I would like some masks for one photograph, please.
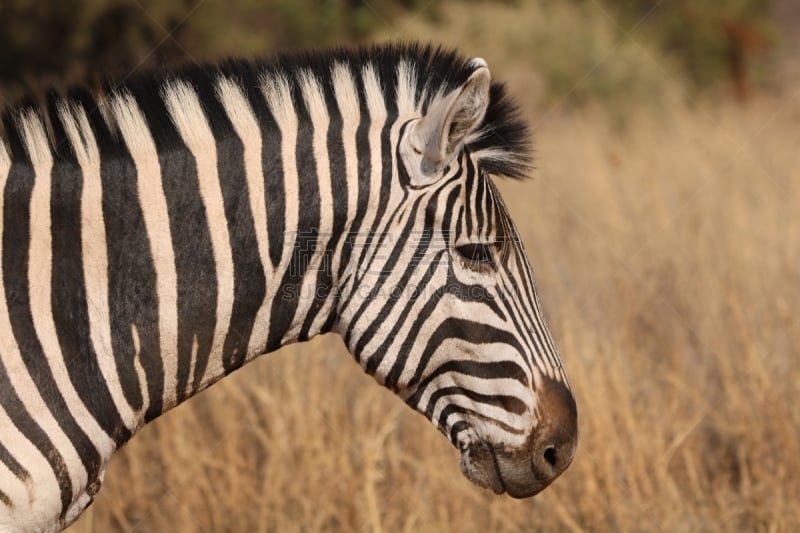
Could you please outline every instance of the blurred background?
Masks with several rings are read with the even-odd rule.
[[[605,107],[633,104],[655,105],[676,89],[684,98],[695,97],[703,91],[724,89],[731,96],[744,101],[760,90],[773,88],[793,70],[788,63],[800,42],[800,7],[793,0],[508,0],[504,1],[408,0],[63,0],[49,3],[32,0],[3,0],[0,4],[0,78],[5,96],[40,87],[44,83],[85,82],[101,76],[126,76],[142,68],[234,56],[260,56],[288,50],[395,39],[433,40],[491,56],[497,66],[506,68],[506,77],[526,88],[527,103],[542,107],[558,102],[572,107],[594,101]]]
[[[800,529],[800,323],[800,60],[800,4],[793,0],[523,0],[511,1],[423,0],[0,0],[0,105],[45,86],[78,82],[92,84],[108,74],[120,77],[157,66],[234,56],[262,56],[285,50],[401,39],[438,42],[486,59],[495,78],[505,80],[533,127],[537,166],[530,181],[500,184],[530,254],[545,312],[578,398],[581,444],[573,466],[553,486],[533,499],[516,501],[475,488],[459,472],[457,451],[423,419],[361,373],[336,337],[323,337],[264,357],[145,428],[112,462],[102,492],[71,532],[144,531],[795,531]]]

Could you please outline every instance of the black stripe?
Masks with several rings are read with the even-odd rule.
[[[422,232],[415,232],[417,212],[420,206],[420,202],[415,202],[401,233],[395,242],[391,241],[385,231],[381,233],[373,256],[378,253],[385,253],[384,243],[392,246],[390,255],[383,267],[383,272],[375,280],[367,297],[362,299],[358,309],[353,315],[343,337],[346,345],[350,346],[352,334],[362,315],[377,298],[385,291],[384,287],[390,279],[389,272],[393,272],[403,252],[409,241],[414,245],[414,240],[418,239],[413,258],[418,260],[422,258],[432,239],[431,224],[435,212],[429,209],[425,214],[425,224]],[[414,271],[414,260],[411,265],[404,266],[402,276],[397,285],[403,288]],[[369,270],[364,273],[361,278],[355,281],[357,289],[359,281],[368,275],[375,275],[375,271]],[[354,298],[359,295],[358,291],[354,291],[349,295],[346,305]],[[385,305],[392,307],[396,302],[389,301]],[[436,205],[433,201],[431,205]]]
[[[213,335],[216,322],[216,306],[218,294],[217,279],[207,215],[200,196],[195,157],[187,151],[160,155],[162,180],[167,201],[177,278],[178,336],[178,362],[176,391],[179,402],[192,394],[186,390],[191,373],[202,376],[206,368],[213,341]],[[192,357],[195,352],[194,368],[192,368]]]
[[[29,110],[22,108],[18,110],[4,109],[2,116],[2,124],[6,135],[6,139],[8,147],[8,154],[13,162],[19,163],[28,161],[28,156],[17,128],[16,119],[20,114]]]
[[[333,278],[331,274],[331,267],[333,260],[333,252],[328,244],[323,252],[323,257],[321,261],[321,266],[313,272],[306,274],[314,277],[313,290],[313,294],[309,294],[303,295],[303,299],[311,299],[311,304],[306,314],[297,337],[297,342],[303,342],[318,334],[318,332],[310,330],[313,324],[323,306],[332,292],[333,284]],[[333,317],[329,316],[326,320],[325,324],[330,324]],[[319,333],[326,332],[324,330]]]
[[[72,500],[72,482],[65,462],[60,452],[54,445],[47,434],[31,416],[16,392],[0,355],[0,403],[11,421],[20,432],[42,455],[51,467],[59,487],[62,508],[61,515],[63,517]],[[26,480],[21,477],[15,473],[18,478]]]
[[[134,364],[137,358],[136,345],[132,328],[136,329],[139,345],[138,360],[145,374],[149,403],[144,418],[146,423],[160,415],[163,407],[164,379],[159,326],[157,284],[154,262],[146,229],[137,184],[137,170],[124,142],[114,141],[98,110],[86,108],[100,148],[101,157],[100,168],[102,184],[102,205],[107,245],[108,271],[108,300],[110,319],[112,349],[124,397],[135,412],[143,408],[143,387]]]
[[[452,242],[459,242],[459,238],[464,232],[463,225],[463,221],[465,213],[465,206],[461,205],[459,208],[458,213],[454,227],[455,233],[455,238]]]
[[[346,160],[343,135],[343,118],[336,102],[332,86],[324,84],[326,103],[330,118],[326,141],[333,202],[333,214],[332,235],[339,239],[350,214],[348,211],[349,181],[352,177],[346,174]]]
[[[493,190],[494,190],[484,172],[483,177],[487,184],[487,200],[485,204],[487,209],[486,214],[486,229],[487,235],[491,236],[494,230],[495,220],[495,203]],[[498,235],[494,239],[502,245],[503,245],[502,236]]]
[[[485,199],[486,177],[478,175],[475,193],[475,203],[474,201],[475,208],[476,226],[479,230],[484,227],[484,214],[485,206],[484,201]],[[472,170],[473,165],[472,161],[468,153],[465,153],[463,157],[466,165]],[[475,171],[473,168],[473,174]]]
[[[131,436],[115,405],[106,383],[104,383],[97,356],[91,339],[82,253],[81,197],[83,189],[83,175],[75,161],[62,160],[53,167],[50,204],[52,248],[51,267],[51,300],[53,319],[62,355],[71,381],[79,397],[98,424],[113,441],[119,444],[126,442]],[[63,136],[60,120],[53,123],[57,136]]]
[[[281,281],[281,291],[272,302],[268,339],[266,351],[273,351],[281,346],[281,341],[292,322],[298,307],[300,299],[310,297],[302,294],[303,280],[313,256],[318,253],[320,216],[320,193],[313,142],[314,127],[304,101],[299,85],[295,82],[293,86],[293,98],[295,102],[295,110],[298,115],[298,128],[295,147],[299,202],[298,222],[294,232],[294,247],[289,266]]]
[[[218,288],[207,213],[200,194],[196,159],[185,144],[170,119],[170,115],[162,98],[153,98],[150,93],[134,91],[134,95],[145,118],[159,152],[160,176],[166,199],[177,279],[178,330],[176,396],[178,403],[190,396],[192,391],[187,391],[190,375],[203,375],[209,359],[216,320],[216,308]],[[191,363],[195,353],[194,369]]]
[[[209,221],[215,224],[227,223],[229,242],[233,262],[234,298],[229,327],[223,345],[222,358],[226,374],[239,367],[245,359],[256,316],[266,294],[266,279],[259,255],[253,216],[250,205],[246,173],[244,165],[244,145],[237,135],[227,113],[214,94],[214,83],[197,83],[199,97],[208,116],[208,122],[216,143],[217,155],[217,170],[224,204],[225,220]],[[202,374],[195,374],[194,390],[199,387]]]
[[[393,82],[396,78],[395,65],[380,65],[379,76],[387,115],[382,128],[379,140],[380,152],[381,178],[378,195],[378,204],[375,210],[376,216],[367,235],[363,238],[364,244],[358,261],[359,265],[364,264],[365,257],[371,246],[373,238],[379,234],[383,240],[386,236],[381,225],[383,219],[381,215],[385,212],[391,193],[393,174],[395,168],[394,149],[391,143],[391,130],[397,118],[397,106],[394,100],[395,94]]]
[[[30,235],[30,203],[35,176],[30,164],[26,161],[14,164],[10,169],[4,193],[3,214],[4,220],[2,264],[3,278],[11,327],[25,365],[39,392],[61,428],[75,448],[90,479],[95,478],[99,470],[101,459],[93,444],[75,420],[59,390],[35,330],[30,305],[30,299],[27,275],[28,271]],[[57,476],[69,476],[66,472],[62,473],[55,470]],[[64,495],[62,486],[62,504],[67,505],[63,500]],[[63,506],[62,513],[67,510]],[[50,280],[41,280],[46,283]]]
[[[60,394],[51,370],[33,327],[28,290],[28,260],[30,237],[30,204],[34,178],[33,171],[24,151],[15,153],[16,161],[9,172],[3,197],[3,283],[6,293],[6,300],[11,328],[17,341],[22,359],[34,384],[59,425],[75,448],[87,472],[99,469],[99,457],[97,451],[77,424]],[[61,515],[65,513],[72,499],[72,482],[63,459],[47,435],[28,413],[24,404],[14,390],[5,367],[0,357],[0,392],[4,409],[15,426],[46,458],[58,481],[61,497]],[[12,134],[11,148],[21,147],[16,136]]]
[[[350,226],[350,231],[346,238],[341,254],[341,262],[338,275],[341,279],[345,271],[350,265],[350,260],[354,245],[360,242],[359,236],[364,217],[367,211],[371,186],[371,180],[372,166],[369,137],[369,133],[371,121],[365,95],[363,79],[359,76],[354,76],[359,104],[359,123],[356,130],[355,144],[356,148],[356,167],[357,171],[356,190],[357,195],[356,210]]]
[[[467,211],[465,216],[467,237],[471,239],[473,235],[473,219],[476,215],[475,194],[475,170],[467,158],[465,165],[460,166],[463,172],[463,166],[466,166],[466,178],[464,187],[465,193],[465,202]]]
[[[449,438],[451,442],[454,446],[458,446],[458,434],[469,429],[469,424],[465,421],[462,420],[455,423],[450,429]]]
[[[417,213],[421,205],[421,201],[414,202],[410,209],[407,220],[396,241],[391,240],[395,235],[387,232],[385,228],[390,227],[400,215],[399,210],[392,213],[385,222],[383,229],[379,234],[377,245],[373,251],[372,256],[366,264],[370,263],[378,253],[385,253],[386,247],[391,246],[391,253],[385,264],[382,266],[384,273],[394,272],[398,266],[399,260],[406,245],[416,240],[417,246],[411,261],[410,265],[403,265],[403,275],[397,287],[405,287],[415,268],[424,259],[424,255],[432,240],[434,223],[439,195],[445,191],[450,184],[458,182],[458,175],[447,182],[428,199],[425,199],[425,220],[422,230],[415,229]],[[353,331],[360,317],[376,297],[380,295],[384,285],[389,279],[389,275],[383,275],[376,280],[368,297],[363,299],[358,309],[353,316],[343,336],[346,345],[351,346],[350,342]],[[457,186],[450,193],[446,202],[446,213],[449,213],[459,193]],[[364,264],[364,257],[374,234],[370,233],[367,237],[360,240],[367,242],[358,264],[360,266]],[[361,277],[353,281],[355,288],[368,275],[375,275],[369,270],[365,270]],[[346,308],[357,295],[357,291],[352,291],[342,306]]]
[[[500,343],[509,345],[518,353],[522,353],[522,347],[516,337],[507,331],[501,330],[486,324],[457,318],[449,317],[442,322],[430,337],[422,354],[416,364],[416,369],[414,375],[409,382],[409,386],[414,386],[421,380],[427,368],[427,364],[443,342],[451,338],[457,338],[472,344],[478,345],[486,343]],[[408,354],[403,354],[397,359],[390,375],[395,383],[404,367]]]
[[[414,292],[413,296],[406,294],[405,305],[402,311],[395,321],[390,331],[379,348],[374,351],[367,360],[364,367],[367,374],[373,375],[386,355],[391,345],[396,339],[400,329],[405,325],[417,299],[426,291],[431,280],[438,269],[442,255],[447,252],[442,251],[433,256],[424,275],[413,288]],[[392,302],[388,302],[381,309],[378,315],[370,324],[359,339],[353,353],[360,359],[362,350],[371,340],[378,331],[386,326],[386,320],[393,307]],[[421,317],[429,317],[431,311],[436,305],[445,291],[443,287],[434,292],[417,315],[415,322],[410,331],[418,332],[422,322]]]
[[[12,473],[16,477],[22,481],[27,481],[29,478],[29,473],[10,453],[4,445],[0,441],[0,460]],[[0,396],[0,403],[3,407],[7,406],[5,389],[2,389],[3,393]],[[9,390],[7,394],[11,394],[11,390]],[[2,363],[0,360],[0,366]]]
[[[513,427],[504,422],[487,416],[477,411],[454,404],[449,404],[441,410],[437,422],[438,426],[442,428],[446,427],[447,418],[454,414],[458,414],[467,415],[473,418],[476,418],[486,423],[490,423],[499,427],[506,432],[519,435],[523,434],[524,430]]]
[[[453,220],[453,211],[458,203],[459,197],[463,196],[464,188],[459,184],[452,188],[452,189],[445,200],[445,208],[442,220],[449,222]],[[458,237],[458,234],[454,235],[449,234],[451,228],[443,228],[443,239],[446,247],[450,248],[451,242],[451,237]],[[459,210],[458,220],[461,220],[461,215],[464,209],[463,204]],[[455,176],[460,176],[461,172],[459,171]],[[456,225],[456,232],[460,229]]]
[[[454,276],[451,268],[448,273],[448,280],[445,285],[433,293],[425,305],[417,314],[409,331],[416,332],[421,330],[425,322],[429,321],[442,297],[446,292],[465,302],[479,302],[487,305],[491,311],[502,319],[506,318],[498,305],[486,293],[485,287],[478,285],[467,285],[460,283]],[[397,353],[397,358],[392,369],[392,381],[387,380],[387,386],[391,383],[396,386],[395,381],[401,373],[414,345],[416,338],[412,336],[404,339]],[[389,345],[385,344],[377,351],[381,360]]]
[[[406,401],[407,405],[418,406],[428,386],[435,382],[438,377],[449,372],[453,372],[487,380],[500,379],[513,379],[519,381],[524,387],[528,387],[529,381],[524,369],[517,362],[509,360],[484,362],[486,361],[454,360],[449,360],[438,367],[420,382],[413,394]]]
[[[263,201],[267,207],[266,212],[268,236],[268,251],[272,267],[276,268],[280,262],[284,247],[285,219],[285,201],[283,167],[281,144],[282,144],[282,135],[279,127],[267,104],[264,94],[261,89],[262,80],[267,71],[256,64],[239,60],[231,60],[223,64],[221,71],[228,78],[234,80],[243,91],[256,118],[262,140],[261,159],[265,187]]]
[[[334,256],[338,245],[345,236],[343,232],[348,216],[348,178],[346,172],[344,146],[342,134],[343,128],[343,119],[335,98],[332,84],[324,84],[323,88],[326,106],[329,114],[329,122],[326,139],[327,155],[332,197],[332,205],[327,207],[333,211],[326,216],[332,216],[331,235],[321,235],[323,241],[327,239],[321,266],[316,273],[314,299],[307,314],[298,337],[299,341],[306,340],[318,332],[310,331],[314,321],[334,289],[333,264]],[[331,313],[322,327],[321,333],[326,332],[332,325],[335,318],[336,305],[331,306]]]
[[[265,111],[259,123],[262,129],[262,166],[265,186],[264,191],[264,201],[266,206],[266,212],[269,246],[269,253],[273,268],[277,268],[280,263],[286,242],[286,200],[284,166],[282,157],[282,143],[292,141],[283,139],[282,134],[273,116],[265,105]]]
[[[430,395],[426,406],[411,406],[418,409],[431,419],[437,403],[443,396],[454,396],[458,395],[467,397],[474,402],[494,406],[517,415],[523,414],[527,409],[526,404],[517,397],[506,395],[486,395],[466,388],[454,386],[449,386],[438,389]]]

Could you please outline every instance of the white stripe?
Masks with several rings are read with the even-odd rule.
[[[267,218],[267,207],[265,203],[265,187],[262,163],[262,135],[256,118],[242,91],[234,82],[223,78],[218,82],[217,95],[243,145],[243,157],[249,197],[259,255],[264,271],[267,287],[272,282],[272,269],[267,267],[270,263]],[[247,350],[246,359],[254,357],[266,345],[268,333],[267,319],[271,306],[271,300],[265,297],[257,313]]]
[[[326,240],[332,230],[333,216],[333,199],[329,159],[327,147],[327,136],[330,119],[324,96],[318,80],[310,73],[304,71],[300,76],[300,83],[303,96],[313,125],[314,133],[312,143],[320,193],[320,225],[318,229],[321,237]]]
[[[351,218],[358,208],[358,171],[356,141],[357,130],[361,116],[357,91],[353,78],[349,69],[341,64],[336,64],[332,71],[332,81],[336,100],[342,119],[342,137],[345,160],[345,178],[348,183],[348,212]]]
[[[298,122],[297,113],[294,107],[289,82],[282,76],[262,79],[262,90],[272,113],[281,132],[281,154],[283,166],[284,183],[285,215],[285,226],[286,232],[283,251],[280,263],[277,270],[281,272],[287,268],[294,249],[293,242],[287,242],[286,238],[294,238],[298,223],[299,201],[299,179],[296,164],[296,145],[298,130]]]
[[[381,147],[381,133],[388,116],[378,76],[372,63],[363,66],[360,73],[364,89],[364,95],[369,117],[369,127],[367,135],[370,154],[370,187],[366,205],[371,207],[366,210],[359,230],[361,234],[352,236],[353,248],[351,261],[355,265],[365,251],[368,259],[372,253],[383,253],[375,248],[381,245],[374,239],[370,249],[365,250],[371,229],[376,217],[388,214],[378,213],[375,208],[378,204],[383,167]],[[361,298],[353,298],[350,306],[342,310],[340,323],[350,323],[353,315],[363,303]],[[352,273],[354,277],[349,281],[352,287],[364,286],[362,277],[376,274],[363,271],[357,271],[353,269]],[[375,315],[368,310],[362,318],[363,324],[369,323],[370,317]],[[393,241],[389,241],[389,246],[393,246]],[[374,300],[372,303],[379,307]],[[365,349],[363,353],[369,353]]]
[[[402,304],[392,305],[387,302],[387,296],[372,299],[363,315],[363,324],[371,324],[387,304],[391,308],[384,322],[393,326],[380,328],[364,348],[364,353],[374,354],[386,340],[390,340],[389,348],[382,352],[383,358],[375,373],[379,376],[387,376],[394,365],[399,354],[400,345],[407,339],[413,339],[413,346],[409,354],[422,354],[430,337],[439,325],[439,321],[427,320],[415,330],[415,320],[428,303],[431,292],[413,300],[411,310],[404,320],[400,320],[406,306]],[[389,277],[385,287],[393,287],[398,285],[400,277],[405,274],[405,268],[412,268],[412,275],[406,285],[406,291],[401,295],[410,299],[410,290],[420,285],[430,265],[427,261],[414,266],[414,255],[419,239],[419,235],[411,237],[401,249],[398,264],[404,267],[382,274]],[[427,291],[432,291],[445,285],[447,281],[447,263],[441,260],[434,274],[427,284]],[[412,355],[404,366],[401,382],[407,382],[416,370],[417,360]],[[387,231],[394,234],[399,234],[408,222],[408,217],[400,217]],[[455,311],[441,302],[434,316],[450,315]],[[423,227],[425,215],[424,210],[418,210],[412,227]],[[401,324],[393,338],[389,339],[395,324]],[[389,252],[383,250],[379,253],[388,258]],[[392,242],[390,246],[397,246],[397,242]],[[422,205],[428,203],[423,199]],[[441,195],[446,198],[446,194]]]
[[[192,337],[191,353],[189,367],[190,374],[184,389],[184,393],[187,395],[191,395],[196,390],[201,390],[203,387],[203,383],[199,384],[197,389],[195,389],[194,384],[197,377],[197,359],[199,348],[198,337],[195,333]],[[211,357],[217,354],[213,350],[210,354],[207,368],[212,365]],[[225,374],[221,370],[216,376],[221,376]]]
[[[408,115],[408,119],[414,116],[420,116],[420,112],[415,95],[417,74],[413,64],[409,63],[408,61],[402,60],[398,65],[396,70],[397,74],[397,98],[398,114],[401,116]]]
[[[313,295],[316,289],[316,280],[312,273],[321,268],[331,269],[331,265],[323,265],[321,261],[326,247],[331,237],[334,207],[327,142],[327,136],[330,120],[323,93],[318,81],[310,72],[301,72],[299,77],[301,90],[313,127],[312,149],[314,155],[320,199],[320,217],[315,256],[308,265],[307,275],[305,276],[292,327],[286,331],[282,342],[289,342],[297,339],[304,320],[314,301]],[[322,308],[317,316],[316,331],[313,323],[310,334],[315,334],[327,318]]]
[[[342,281],[336,277],[340,269],[342,254],[342,249],[356,237],[350,235],[352,220],[358,208],[358,196],[359,192],[358,177],[358,168],[356,139],[358,126],[361,118],[361,114],[357,89],[350,69],[345,65],[338,63],[333,66],[331,73],[334,95],[341,116],[342,126],[341,133],[344,157],[344,176],[332,176],[331,180],[343,180],[347,182],[347,217],[346,224],[342,230],[344,234],[341,238],[333,255],[333,260],[330,266],[334,275],[333,280],[337,285]],[[335,302],[335,298],[329,298],[322,307],[316,321],[312,326],[312,331],[319,331],[327,317],[332,306]],[[358,257],[351,257],[354,262]]]
[[[296,162],[296,145],[298,129],[298,118],[294,106],[288,81],[282,76],[261,79],[261,88],[271,111],[281,132],[281,154],[283,166],[283,178],[285,211],[284,222],[285,232],[281,260],[275,271],[281,273],[287,271],[293,253],[298,225],[298,216],[300,207],[299,192],[299,180]],[[279,283],[271,283],[267,288],[266,298],[271,302],[274,298],[279,297],[277,293],[281,288]],[[267,320],[267,331],[269,331],[269,320]],[[256,339],[251,339],[251,347]]]
[[[61,350],[53,317],[52,300],[52,269],[53,265],[50,211],[51,205],[51,183],[53,162],[52,155],[42,122],[31,112],[20,119],[20,128],[33,168],[35,179],[31,195],[30,212],[30,243],[28,269],[29,297],[33,325],[60,392],[75,419],[102,457],[109,457],[116,447],[115,443],[102,429],[88,410],[72,384]]]
[[[83,107],[74,105],[69,108],[62,102],[58,110],[66,135],[72,145],[83,176],[81,204],[81,239],[85,288],[91,341],[96,354],[99,367],[116,408],[126,426],[131,430],[138,426],[139,418],[125,399],[113,354],[108,293],[108,268],[107,245],[102,205],[102,183],[100,171],[100,156],[95,137]]]
[[[141,362],[141,344],[138,329],[134,323],[130,324],[132,342],[134,347],[133,362],[133,366],[137,374],[140,389],[142,397],[142,406],[150,405],[149,388],[146,373]]]
[[[52,156],[42,123],[33,113],[22,116],[19,124],[35,177],[30,204],[30,241],[28,265],[28,274],[30,309],[34,328],[58,389],[52,394],[60,394],[78,424],[101,455],[108,458],[116,447],[89,412],[73,386],[61,351],[54,322],[51,296],[52,284],[52,241],[50,211]],[[79,459],[77,463],[66,463],[75,487],[85,486],[88,476]]]
[[[519,305],[512,299],[505,311],[517,319],[517,323],[529,330],[525,332],[518,332],[522,342],[531,346],[530,356],[533,364],[549,377],[556,379],[558,375],[551,358],[547,355],[550,351],[548,347],[540,343],[539,338],[544,326],[541,313],[534,302],[534,309],[525,306],[526,300],[521,301]],[[510,263],[509,267],[502,274],[501,286],[507,288],[509,295],[514,291],[512,281],[516,281],[517,286],[524,292],[522,277],[526,274],[518,270],[515,263]]]
[[[527,405],[528,409],[520,415],[511,412],[502,407],[476,403],[464,395],[457,393],[439,397],[434,407],[431,420],[438,420],[443,409],[450,405],[457,405],[475,410],[486,416],[523,431],[533,425],[532,417],[536,404],[536,396],[531,394],[530,389],[515,379],[505,378],[485,379],[453,371],[443,374],[437,378],[436,383],[428,386],[418,404],[419,408],[427,407],[432,395],[437,391],[448,386],[454,386],[491,397],[502,395],[515,397]],[[440,350],[446,359],[452,359],[452,354],[469,354],[475,352],[475,346],[459,339],[451,338],[442,343]],[[505,344],[484,344],[480,350],[492,351],[494,360],[500,360],[504,352],[511,362],[519,356]],[[525,436],[508,433],[507,438],[524,440]],[[433,368],[438,365],[432,361]]]
[[[0,137],[0,175],[6,176],[9,170],[10,170],[11,162],[10,158],[8,154],[3,140]]]
[[[19,431],[8,416],[4,408],[0,404],[0,428],[3,428],[3,444],[9,452],[28,473],[30,477],[23,482],[0,462],[0,486],[14,506],[8,509],[0,503],[0,508],[9,511],[9,515],[0,512],[0,531],[33,530],[40,528],[43,521],[47,523],[57,519],[62,507],[60,487],[54,472],[44,455]],[[80,459],[71,447],[55,420],[41,401],[37,393],[23,397],[29,412],[59,450],[71,450],[71,453],[62,455],[65,461],[70,460],[80,464]],[[11,378],[18,386],[24,384],[17,378],[22,376],[18,373]],[[42,516],[43,509],[51,512],[49,516]],[[32,407],[44,410],[36,412],[31,411]],[[31,513],[34,507],[37,513]],[[31,384],[34,392],[36,387]]]
[[[53,500],[60,506],[59,492],[56,479],[44,457],[38,450],[17,428],[7,414],[2,402],[0,402],[0,428],[3,428],[2,443],[9,454],[30,474],[31,470],[37,473],[47,474],[46,487],[55,488],[52,492]],[[27,483],[19,478],[8,468],[4,462],[0,461],[0,489],[12,501],[12,507],[7,507],[0,503],[0,509],[15,511],[17,506],[24,502],[28,502],[33,496],[29,487]],[[9,524],[4,523],[4,516],[0,512],[0,530]]]
[[[214,259],[217,284],[216,318],[210,355],[200,387],[224,374],[222,355],[225,338],[229,329],[234,298],[234,268],[222,189],[218,172],[216,143],[212,132],[195,91],[183,82],[175,82],[166,86],[164,92],[165,103],[175,125],[184,141],[196,160],[200,195],[205,208]]]
[[[143,115],[136,102],[128,93],[112,95],[110,108],[118,128],[127,146],[137,170],[137,186],[145,227],[153,258],[157,284],[160,345],[164,374],[163,411],[176,404],[177,364],[177,333],[178,329],[177,306],[177,279],[174,253],[171,240],[167,202],[163,187],[160,165],[156,147]]]
[[[382,193],[380,189],[382,181],[383,164],[381,146],[381,134],[388,117],[384,99],[378,76],[372,64],[368,64],[362,70],[362,78],[367,106],[369,113],[370,125],[368,135],[370,150],[371,176],[369,177],[370,185],[369,197],[367,205],[372,207],[365,214],[362,224],[362,231],[366,232],[371,231],[372,225],[376,217],[387,214],[377,212],[378,199]],[[372,247],[367,254],[373,254],[379,245],[379,239],[375,238],[372,243]],[[363,250],[359,247],[354,250],[356,261]],[[358,240],[366,242],[366,235]],[[389,190],[383,193],[388,194]]]
[[[356,140],[358,126],[361,118],[357,89],[349,68],[337,63],[332,70],[332,80],[335,98],[341,115],[342,123],[342,137],[344,156],[345,176],[338,179],[347,180],[348,185],[347,190],[348,194],[347,203],[348,221],[344,231],[349,231],[352,219],[358,208],[358,168]],[[338,272],[338,260],[340,256],[337,249],[335,266]],[[345,243],[343,238],[340,246]]]
[[[0,428],[3,428],[3,444],[11,455],[28,471],[32,479],[25,485],[18,478],[6,469],[0,470],[0,486],[15,505],[15,509],[24,502],[31,502],[35,496],[39,504],[61,510],[60,490],[55,474],[46,459],[33,444],[19,432],[0,404]],[[54,446],[60,450],[65,461],[72,461],[73,465],[81,465],[81,461],[69,440],[60,428],[42,399],[22,359],[12,331],[4,284],[0,281],[0,359],[7,375],[13,384],[14,393],[18,395],[30,415],[36,420],[40,427],[48,427],[48,434]],[[4,193],[10,167],[10,161],[5,155],[4,149],[0,147],[0,259],[3,255],[2,238],[4,230]],[[34,480],[39,480],[44,490],[34,495],[30,483]],[[16,519],[12,519],[13,524],[19,524]],[[22,512],[27,510],[23,507]]]
[[[388,260],[392,248],[397,245],[397,237],[402,234],[410,209],[394,218],[392,225],[388,224],[389,219],[400,207],[399,202],[403,199],[397,166],[393,152],[384,154],[381,150],[381,131],[388,117],[378,81],[369,65],[363,72],[366,96],[371,118],[370,138],[372,171],[370,196],[381,194],[388,196],[389,200],[382,213],[375,213],[373,217],[385,217],[375,231],[379,234],[386,234],[387,238],[382,242],[377,238],[373,239],[367,262],[372,270],[365,274],[374,280],[377,274],[398,278],[404,273],[400,269],[390,273],[386,272],[379,259]],[[364,324],[370,323],[386,304],[384,298],[377,298],[367,303],[368,307],[360,320]],[[419,235],[415,235],[401,252],[407,260],[400,259],[399,265],[411,265],[413,250]],[[399,118],[391,126],[389,133],[389,147],[397,146],[403,119]],[[389,189],[381,192],[383,167],[387,164],[382,158],[392,159]],[[380,370],[393,362],[397,355],[397,350],[385,355],[376,375],[385,376]],[[418,223],[414,227],[421,228],[424,217],[424,209],[417,212]],[[395,304],[392,309],[392,314],[399,314],[404,306]],[[416,274],[422,276],[425,270],[414,266],[408,266],[417,270]],[[396,283],[388,280],[384,287],[395,287]],[[354,307],[360,306],[364,302],[354,301]],[[414,200],[407,200],[407,206],[413,205]],[[370,205],[377,206],[377,198],[373,204],[371,199]],[[365,354],[374,353],[364,349]],[[408,332],[413,336],[417,332]],[[371,228],[369,224],[363,228]],[[390,318],[386,323],[392,323]],[[422,190],[419,195],[425,194]]]

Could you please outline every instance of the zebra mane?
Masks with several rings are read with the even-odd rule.
[[[301,100],[300,78],[309,73],[319,82],[329,107],[335,107],[332,78],[332,65],[343,65],[351,72],[361,93],[361,105],[364,110],[364,85],[359,74],[368,65],[375,71],[389,118],[411,106],[423,114],[434,101],[462,85],[476,68],[474,64],[453,50],[416,43],[399,43],[296,53],[281,54],[272,58],[255,60],[229,59],[213,64],[192,64],[172,69],[151,71],[120,80],[110,79],[102,83],[102,90],[94,93],[85,88],[74,87],[64,91],[49,90],[40,103],[31,98],[3,110],[0,131],[0,163],[30,159],[22,143],[24,122],[37,118],[42,121],[54,160],[74,159],[74,150],[66,138],[59,114],[71,106],[83,107],[101,152],[113,153],[124,148],[109,116],[108,101],[117,96],[131,96],[141,110],[159,148],[169,149],[179,144],[164,103],[164,91],[172,84],[183,82],[195,90],[213,128],[216,120],[229,121],[214,92],[221,77],[233,80],[239,85],[259,119],[270,116],[262,90],[264,81],[281,77],[287,81],[296,102]],[[480,159],[482,167],[490,174],[520,179],[526,177],[531,165],[531,148],[529,130],[521,118],[519,108],[509,97],[503,84],[492,81],[490,89],[490,101],[482,124],[465,140],[466,148]],[[260,119],[262,125],[273,121]]]

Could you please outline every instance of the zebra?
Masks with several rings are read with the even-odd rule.
[[[75,86],[4,110],[0,139],[0,530],[58,531],[74,522],[96,497],[111,456],[144,425],[263,353],[328,332],[338,333],[361,368],[428,419],[461,452],[460,471],[477,485],[518,498],[533,496],[547,486],[571,464],[577,445],[577,409],[570,385],[542,314],[528,258],[492,177],[524,178],[531,165],[529,131],[503,85],[492,80],[486,61],[432,45],[402,43],[281,55],[261,60],[232,59],[143,74],[121,82],[105,81],[95,92]]]

